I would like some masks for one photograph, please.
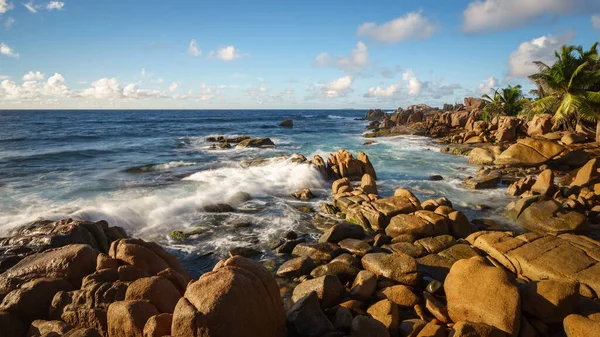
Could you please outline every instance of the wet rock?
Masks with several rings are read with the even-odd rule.
[[[179,290],[169,281],[162,277],[153,276],[153,277],[141,278],[131,283],[127,289],[125,301],[144,300],[153,304],[160,313],[172,313],[174,310],[177,303],[181,297]]]
[[[325,242],[327,243],[317,243],[313,244],[307,243],[303,243],[297,244],[293,250],[292,255],[297,256],[307,256],[311,258],[315,263],[320,264],[326,263],[330,261],[340,253],[340,248],[334,244]]]
[[[460,260],[453,265],[445,281],[444,288],[447,296],[449,317],[455,322],[463,320],[491,325],[511,335],[515,335],[519,332],[520,322],[521,301],[514,277],[498,268],[488,266],[483,258],[475,257],[470,259]],[[491,293],[497,294],[494,296],[487,296]]]
[[[239,191],[231,195],[227,200],[227,204],[234,204],[238,205],[243,203],[252,199],[252,196],[248,193],[240,191]]]
[[[382,323],[387,329],[391,336],[398,336],[398,328],[400,320],[400,316],[398,308],[395,303],[389,300],[385,299],[373,304],[367,311],[372,317]]]
[[[523,300],[522,306],[524,311],[546,323],[560,323],[568,314],[573,312],[579,301],[579,285],[576,281],[562,280],[543,280],[538,282],[530,282],[525,285],[522,290]]]
[[[292,194],[293,197],[300,200],[306,201],[311,199],[315,197],[314,196],[310,190],[310,189],[305,188],[307,189],[303,189]]]
[[[377,276],[373,273],[365,270],[361,270],[357,275],[352,285],[350,293],[352,298],[356,299],[360,301],[367,301],[375,293],[377,286]]]
[[[335,330],[335,328],[324,313],[321,308],[318,297],[316,292],[312,292],[297,300],[293,307],[288,312],[286,316],[287,322],[291,324],[296,332],[301,337],[319,337],[327,333]]]
[[[385,325],[380,322],[372,317],[364,316],[356,316],[353,320],[351,326],[351,337],[390,337],[389,332]]]
[[[434,181],[440,181],[444,180],[443,176],[439,175],[434,175],[429,177],[429,180]]]
[[[284,127],[293,127],[294,125],[292,120],[286,120],[282,121],[279,125],[279,126]]]
[[[156,308],[151,303],[144,301],[122,301],[112,303],[108,308],[107,316],[108,328],[108,335],[111,337],[120,337],[143,336],[144,327],[149,318],[159,314]]]
[[[316,292],[318,298],[319,298],[322,308],[329,308],[337,304],[338,304],[344,289],[338,277],[334,275],[327,275],[314,279],[305,281],[296,286],[293,292],[292,299],[295,303],[312,292]]]
[[[276,254],[292,254],[293,251],[296,246],[297,245],[306,241],[304,238],[297,238],[299,239],[291,240],[287,240],[282,244],[275,249]]]
[[[262,251],[256,249],[251,247],[234,247],[229,250],[229,255],[230,257],[237,256],[247,257],[247,258],[256,256],[262,254]]]
[[[222,204],[216,203],[214,204],[209,204],[202,207],[203,211],[210,213],[219,213],[234,212],[234,211],[233,207],[227,204]]]
[[[364,256],[361,261],[362,265],[365,269],[374,273],[379,277],[384,277],[402,284],[409,285],[416,285],[420,279],[417,269],[416,261],[411,257],[407,255],[398,253],[391,254],[379,253],[372,253]]]
[[[440,281],[436,280],[431,280],[426,287],[426,291],[432,294],[434,294],[441,290],[443,286],[443,285]]]
[[[172,319],[172,314],[168,313],[163,313],[149,318],[146,323],[143,330],[143,337],[160,337],[170,335],[171,331]]]
[[[389,287],[384,288],[378,292],[377,297],[380,299],[387,299],[391,301],[397,305],[401,307],[407,308],[411,308],[420,302],[419,298],[409,287],[402,285],[394,285]]]
[[[314,269],[315,265],[310,257],[304,256],[291,259],[282,264],[277,271],[277,275],[283,277],[297,277],[308,274]]]
[[[500,183],[502,179],[502,175],[497,171],[490,171],[492,172],[479,174],[474,178],[469,178],[465,181],[465,185],[469,188],[474,189],[479,189],[494,188]]]
[[[250,147],[251,148],[262,148],[275,147],[275,145],[271,139],[267,138],[255,138],[253,139],[246,139],[242,141],[237,144],[237,147],[244,148]]]
[[[203,275],[196,281],[189,284],[184,297],[179,300],[173,314],[173,321],[171,335],[176,336],[191,336],[202,335],[205,331],[209,331],[216,336],[246,336],[250,337],[273,336],[280,336],[284,335],[285,317],[283,305],[277,284],[272,275],[261,265],[249,259],[241,257],[234,257],[219,262],[212,271]],[[236,308],[236,317],[235,324],[231,324],[231,308]]]

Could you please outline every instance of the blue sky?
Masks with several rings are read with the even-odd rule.
[[[29,1],[0,0],[0,108],[298,108],[391,108],[421,103],[436,105],[459,102],[466,96],[479,96],[492,88],[510,84],[522,84],[527,88],[531,87],[526,77],[535,70],[530,62],[537,60],[552,62],[553,51],[566,43],[587,46],[600,39],[600,0],[498,0],[294,1],[267,1],[99,0]]]

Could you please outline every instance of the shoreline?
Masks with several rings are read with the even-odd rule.
[[[600,243],[577,233],[595,228],[575,215],[575,210],[563,213],[558,210],[560,194],[576,191],[583,201],[597,189],[557,187],[549,166],[519,171],[508,190],[520,197],[508,211],[516,210],[516,224],[542,223],[546,225],[520,235],[481,219],[479,223],[453,208],[452,201],[444,197],[420,201],[410,190],[399,188],[388,198],[378,196],[377,171],[365,153],[358,153],[356,159],[351,153],[341,150],[325,159],[317,155],[312,160],[296,156],[298,163],[314,166],[331,185],[332,203],[321,204],[320,211],[308,215],[321,234],[315,239],[290,231],[272,248],[276,256],[260,263],[238,256],[217,262],[212,271],[193,281],[180,262],[158,245],[136,239],[128,239],[124,231],[105,222],[42,221],[21,229],[19,234],[1,242],[0,279],[0,332],[21,336],[27,331],[52,332],[66,336],[141,336],[145,334],[183,336],[197,335],[202,329],[220,329],[230,336],[354,336],[460,336],[468,331],[476,331],[482,336],[548,335],[552,331],[595,331],[600,311]],[[594,184],[596,159],[592,159],[570,176],[583,186]],[[488,187],[496,186],[503,178],[492,171],[480,171],[472,184]],[[33,309],[26,300],[34,295],[44,310]],[[301,200],[310,198],[311,190],[300,190],[295,197]],[[253,256],[253,252],[240,249],[229,254]],[[505,151],[521,143],[515,142],[505,147]],[[566,197],[567,204],[580,200]],[[530,176],[541,171],[535,182]],[[230,314],[233,307],[241,309]]]

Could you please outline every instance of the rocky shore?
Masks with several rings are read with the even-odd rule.
[[[434,109],[419,104],[389,115],[379,110],[369,111],[371,137],[411,133],[431,136],[464,149],[471,163],[484,165],[477,176],[469,178],[464,184],[473,188],[489,188],[505,182],[508,193],[516,198],[507,208],[507,215],[524,229],[518,232],[471,221],[445,197],[422,201],[407,189],[397,189],[392,196],[384,197],[378,194],[376,169],[363,151],[355,155],[345,150],[309,159],[297,154],[287,158],[300,165],[310,165],[331,183],[331,202],[322,204],[319,212],[311,215],[314,227],[321,233],[316,240],[290,232],[272,247],[278,261],[257,261],[240,256],[243,252],[230,251],[230,257],[219,262],[213,270],[193,280],[178,260],[157,244],[129,237],[123,229],[101,221],[37,221],[0,240],[0,336],[256,336],[341,337],[392,336],[431,337],[502,336],[600,336],[600,244],[597,240],[600,205],[600,178],[597,143],[589,143],[587,134],[551,133],[543,116],[529,122],[504,116],[488,123],[481,120],[479,100],[467,99],[463,104]],[[273,146],[269,139],[214,139],[215,147],[246,146]],[[302,189],[289,197],[301,200],[313,198],[310,189]]]

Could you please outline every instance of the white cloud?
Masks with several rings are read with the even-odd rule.
[[[42,73],[38,71],[35,72],[31,71],[30,72],[24,75],[23,77],[23,81],[26,81],[43,80],[45,77],[46,76]]]
[[[64,3],[59,1],[51,1],[47,4],[46,8],[49,10],[62,10],[64,6]]]
[[[108,100],[123,98],[123,93],[120,84],[116,78],[103,78],[91,83],[92,87],[84,90],[81,94],[81,96],[86,97],[100,99],[110,99]]]
[[[292,89],[287,89],[285,90],[280,94],[285,95],[293,95],[295,91]]]
[[[487,94],[491,93],[492,89],[493,89],[498,86],[499,82],[495,77],[491,76],[486,79],[486,80],[479,84],[479,85],[476,91],[480,94]]]
[[[16,22],[15,18],[9,17],[5,20],[4,25],[7,30],[11,28]]]
[[[162,84],[164,81],[164,79],[162,78],[158,78],[150,81],[153,83]]]
[[[593,15],[591,19],[593,28],[598,29],[600,29],[600,14],[598,15]]]
[[[30,3],[24,3],[23,5],[32,13],[36,13],[37,11],[36,6],[34,6],[32,2],[28,2]]]
[[[8,2],[8,0],[0,0],[0,14],[6,13],[14,8],[14,6],[12,2]]]
[[[420,96],[422,92],[423,87],[423,83],[417,78],[412,70],[413,69],[407,69],[403,74],[402,76],[407,88],[408,88],[408,95],[413,96]]]
[[[354,78],[349,75],[336,79],[324,85],[321,85],[317,94],[318,97],[327,98],[337,98],[345,96],[352,91],[351,86],[353,82]]]
[[[390,97],[397,93],[399,89],[400,86],[398,84],[394,84],[387,87],[388,88],[378,86],[369,88],[367,93],[363,96],[366,97]]]
[[[169,91],[172,92],[176,92],[179,87],[180,83],[178,82],[172,82],[172,83],[169,87]]]
[[[200,56],[202,52],[198,47],[197,43],[195,39],[192,39],[189,44],[188,51],[189,54],[193,56]]]
[[[426,39],[433,35],[439,28],[437,24],[432,23],[429,19],[421,15],[421,11],[416,12],[412,12],[388,22],[378,25],[372,22],[362,24],[358,29],[357,34],[360,36],[366,36],[378,41],[389,43],[395,43],[410,39]]]
[[[7,45],[4,43],[0,43],[0,54],[5,55],[10,57],[19,58],[19,53],[16,52]]]
[[[210,100],[214,98],[218,95],[219,95],[219,91],[209,86],[205,83],[201,83],[200,90],[198,98],[202,101]]]
[[[137,84],[133,83],[127,85],[123,90],[122,97],[128,99],[154,98],[163,98],[168,96],[159,90],[155,90],[139,89]]]
[[[209,55],[209,57],[215,57],[221,60],[226,61],[231,61],[240,57],[241,57],[240,51],[237,49],[232,45],[231,46],[227,46],[219,49],[215,52],[216,51],[211,51]]]
[[[600,8],[600,3],[595,0],[475,0],[469,4],[463,13],[463,31],[471,33],[508,29],[521,27],[529,23],[546,15],[557,16],[577,12],[589,12],[596,8]]]
[[[531,41],[521,43],[517,50],[511,53],[509,57],[508,68],[508,77],[520,77],[524,78],[539,71],[538,67],[532,62],[537,61],[541,61],[549,65],[553,64],[555,57],[554,52],[560,49],[562,45],[567,43],[574,36],[570,35],[564,35],[556,37],[551,35],[547,35],[532,39]]]
[[[324,52],[319,54],[315,59],[314,64],[318,66],[329,67],[337,67],[343,70],[347,71],[359,69],[364,67],[368,65],[369,63],[368,51],[367,47],[363,42],[359,41],[356,46],[356,48],[352,49],[348,57],[342,57],[332,58],[329,54]]]
[[[71,94],[70,90],[64,85],[64,77],[60,74],[56,73],[45,82],[36,81],[43,79],[38,76],[32,80],[25,80],[22,85],[19,85],[13,81],[5,80],[0,83],[0,98],[7,100],[39,100],[44,97],[62,98],[67,97]]]

